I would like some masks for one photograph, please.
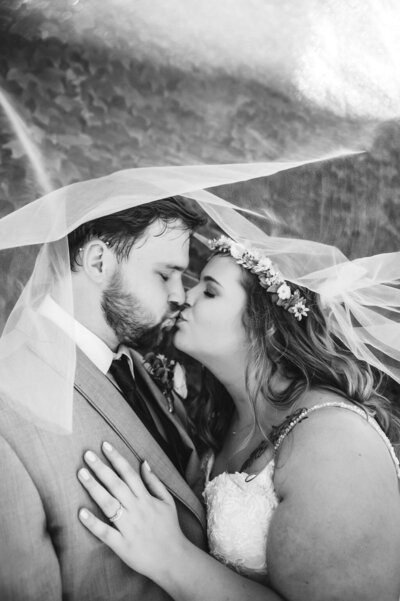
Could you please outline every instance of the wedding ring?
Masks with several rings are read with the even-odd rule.
[[[124,509],[123,505],[119,502],[119,506],[117,510],[114,515],[108,518],[109,520],[110,521],[114,523],[120,519],[123,513]]]

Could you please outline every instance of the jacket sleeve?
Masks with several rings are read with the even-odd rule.
[[[51,538],[47,530],[45,512],[39,493],[27,471],[17,455],[4,438],[0,437],[0,584],[0,600],[5,601],[27,601],[31,600],[56,601],[62,598],[60,567]]]

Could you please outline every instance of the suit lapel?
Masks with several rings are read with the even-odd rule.
[[[205,528],[204,510],[199,500],[179,473],[175,467],[122,397],[116,385],[99,371],[93,364],[81,351],[77,348],[77,362],[75,382],[75,387],[79,392],[102,417],[124,442],[127,447],[139,461],[148,460],[155,473],[159,476],[170,491],[177,498],[194,514],[201,524]],[[158,390],[158,395],[163,396],[153,382],[150,383]],[[180,426],[180,432],[185,429]]]

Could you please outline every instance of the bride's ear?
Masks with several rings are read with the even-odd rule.
[[[108,280],[110,274],[114,271],[116,260],[115,256],[106,243],[99,239],[88,242],[82,250],[82,267],[86,274],[93,282],[101,285]]]

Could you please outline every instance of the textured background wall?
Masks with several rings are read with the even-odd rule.
[[[293,3],[253,0],[245,6],[236,0],[222,0],[217,9],[206,1],[201,9],[191,2],[152,3],[152,12],[144,2],[57,0],[1,0],[0,5],[0,85],[28,126],[28,133],[42,155],[46,171],[54,187],[128,167],[161,164],[220,163],[310,157],[344,147],[368,149],[368,154],[337,160],[219,191],[221,195],[252,207],[270,207],[282,217],[283,225],[271,231],[335,243],[350,257],[399,249],[399,182],[400,124],[396,120],[397,81],[392,77],[391,85],[366,79],[376,57],[382,57],[380,68],[372,72],[388,76],[398,71],[385,71],[390,62],[377,43],[365,47],[375,50],[361,65],[360,52],[365,35],[371,35],[374,13],[352,44],[340,13],[335,17],[338,24],[334,66],[322,41],[328,36],[326,27],[310,47],[306,33],[315,36],[316,26],[312,0],[303,0],[300,9],[293,10]],[[0,110],[0,214],[4,214],[39,196],[41,192],[29,163],[4,114]],[[30,252],[17,257],[12,253],[1,253],[3,307],[9,303],[29,267]],[[322,76],[319,89],[314,81],[319,68]],[[303,66],[307,60],[308,70],[315,66],[313,78]],[[343,62],[345,54],[354,62]]]
[[[351,257],[399,249],[400,122],[397,118],[400,101],[397,63],[399,38],[388,27],[390,13],[374,11],[372,2],[349,2],[350,14],[332,10],[334,0],[325,1],[324,10],[313,0],[299,2],[246,0],[152,2],[73,0],[0,0],[0,85],[27,125],[27,132],[41,154],[48,177],[54,187],[133,166],[241,162],[317,156],[344,147],[366,149],[369,153],[311,166],[218,191],[224,197],[254,208],[270,207],[282,218],[282,225],[269,229],[274,234],[293,235],[335,244]],[[0,216],[38,197],[42,193],[30,164],[5,115],[0,110]],[[0,256],[0,325],[4,320],[32,266],[32,248],[17,252],[3,252]]]

